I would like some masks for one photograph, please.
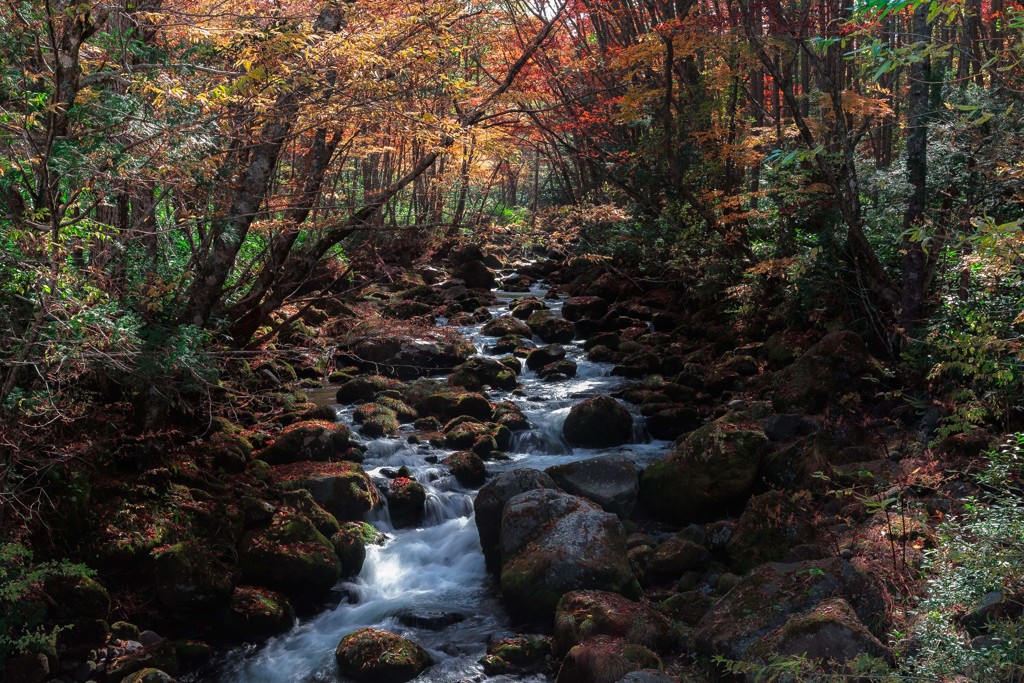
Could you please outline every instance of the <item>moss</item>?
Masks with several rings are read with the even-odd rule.
[[[272,477],[272,472],[269,464],[262,460],[257,459],[250,462],[248,466],[248,474],[259,481],[269,481]]]
[[[377,404],[373,404],[373,410],[364,416],[360,429],[360,433],[370,438],[379,438],[385,436],[391,436],[396,435],[400,427],[400,423],[397,415],[393,410]]]
[[[393,411],[401,423],[410,423],[415,421],[418,417],[418,413],[406,404],[398,397],[384,396],[379,396],[376,401],[377,404],[389,409]]]
[[[337,402],[343,404],[349,404],[362,401],[370,401],[379,393],[391,389],[395,389],[402,386],[401,382],[378,375],[369,375],[357,377],[347,382],[340,387],[337,393]]]
[[[336,650],[336,659],[343,674],[359,681],[395,683],[403,683],[415,677],[430,664],[429,656],[421,647],[412,642],[391,633],[377,629],[367,628],[346,635],[339,643]]]
[[[242,638],[255,637],[265,637],[286,631],[294,623],[295,615],[292,606],[283,595],[266,589],[250,586],[240,586],[235,589],[231,599],[230,612],[231,625]]]

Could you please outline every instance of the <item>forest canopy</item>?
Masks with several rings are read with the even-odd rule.
[[[1022,12],[1007,0],[827,2],[759,0],[543,0],[403,2],[262,2],[151,0],[124,2],[33,0],[0,7],[0,308],[0,396],[7,411],[37,416],[76,409],[60,403],[80,389],[138,401],[155,384],[197,391],[215,381],[218,361],[270,344],[309,302],[344,287],[383,253],[425,254],[439,240],[537,227],[578,244],[579,256],[630,266],[686,285],[700,301],[723,301],[750,331],[842,321],[865,334],[880,353],[905,357],[909,371],[940,385],[949,377],[972,380],[959,390],[957,430],[1010,416],[1007,394],[1019,385],[1021,140]]]

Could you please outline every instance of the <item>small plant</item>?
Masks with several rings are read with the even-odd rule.
[[[910,635],[903,643],[906,653],[905,668],[910,675],[939,679],[958,673],[977,683],[999,683],[1024,680],[1024,621],[1019,616],[1021,607],[1013,602],[1024,588],[1024,502],[1020,497],[1020,487],[1024,473],[1024,433],[1011,436],[998,450],[989,453],[985,468],[976,478],[985,493],[980,497],[967,499],[962,516],[944,522],[937,530],[938,546],[926,553],[925,568],[929,576],[925,595],[915,611],[917,619]],[[1005,604],[1005,618],[999,619],[999,608],[990,620],[984,611],[975,611],[974,634],[964,627],[964,618],[984,600]]]
[[[55,577],[89,577],[95,572],[84,565],[61,561],[34,562],[32,551],[17,543],[2,543],[0,547],[0,662],[13,655],[50,645],[57,629],[45,626],[46,606],[40,593],[42,585],[46,580]]]

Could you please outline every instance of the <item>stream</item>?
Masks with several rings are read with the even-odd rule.
[[[452,451],[406,441],[413,428],[407,424],[397,437],[368,441],[364,467],[373,478],[384,468],[408,467],[428,493],[423,528],[393,529],[385,507],[370,521],[391,539],[383,546],[370,546],[360,576],[338,587],[350,599],[311,618],[302,619],[289,631],[262,644],[228,652],[217,673],[202,678],[209,683],[278,683],[284,681],[338,681],[334,652],[340,638],[357,628],[374,627],[397,633],[422,645],[436,662],[415,680],[422,682],[440,683],[488,679],[478,661],[485,653],[490,636],[512,630],[512,623],[502,608],[497,582],[486,571],[473,514],[474,490],[463,488],[441,463]],[[486,463],[490,476],[514,468],[544,468],[611,453],[623,453],[642,466],[663,457],[668,442],[650,440],[643,430],[643,419],[634,411],[634,444],[607,449],[572,449],[561,438],[562,425],[572,405],[590,396],[614,393],[629,380],[611,375],[612,365],[588,361],[581,346],[566,343],[567,358],[578,363],[577,377],[559,382],[543,382],[535,372],[524,368],[520,380],[525,396],[490,390],[491,401],[513,400],[528,417],[532,429],[516,433],[509,453],[511,461]],[[422,615],[439,613],[461,615],[462,621],[435,629],[406,626],[399,620],[402,614]],[[509,305],[519,297],[544,295],[543,287],[521,294],[498,293],[499,301],[489,309],[495,317],[509,314]],[[494,339],[482,336],[480,325],[456,328],[483,354]],[[336,406],[339,422],[352,426],[352,408]],[[497,676],[490,681],[545,681],[543,676],[521,677]],[[547,301],[554,313],[561,309],[560,301]]]

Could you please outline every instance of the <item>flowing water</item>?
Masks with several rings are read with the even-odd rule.
[[[391,538],[384,546],[370,547],[360,577],[340,587],[350,599],[310,619],[300,621],[292,630],[257,647],[231,652],[217,673],[202,679],[219,683],[276,683],[284,681],[338,681],[333,651],[341,637],[354,630],[370,626],[392,631],[421,644],[437,663],[415,680],[436,683],[486,679],[479,662],[492,635],[510,630],[511,624],[502,607],[496,581],[486,573],[473,515],[474,491],[462,488],[440,463],[451,452],[424,444],[407,444],[406,433],[368,443],[364,466],[373,477],[383,468],[408,467],[427,492],[427,506],[423,529],[393,529],[385,508],[371,522]],[[520,377],[524,395],[493,391],[491,400],[512,400],[523,410],[533,428],[515,434],[508,462],[487,463],[491,474],[525,466],[538,469],[608,453],[622,453],[643,465],[664,456],[666,442],[650,442],[643,430],[641,417],[635,413],[635,444],[603,450],[570,448],[561,437],[562,425],[572,405],[590,396],[611,394],[624,386],[626,379],[610,375],[613,365],[588,361],[579,345],[566,343],[567,358],[578,363],[577,377],[559,382],[545,382],[527,368]],[[464,618],[439,630],[402,625],[401,614],[454,613]],[[510,305],[517,297],[543,295],[543,289],[520,295],[499,294],[499,302],[490,309],[495,316],[508,315]],[[483,353],[494,340],[481,336],[479,326],[458,329]],[[351,425],[351,409],[338,408],[339,421]],[[549,307],[558,312],[561,303],[549,300]],[[544,681],[544,677],[534,676],[516,680]],[[506,681],[513,679],[501,675],[487,680]]]

